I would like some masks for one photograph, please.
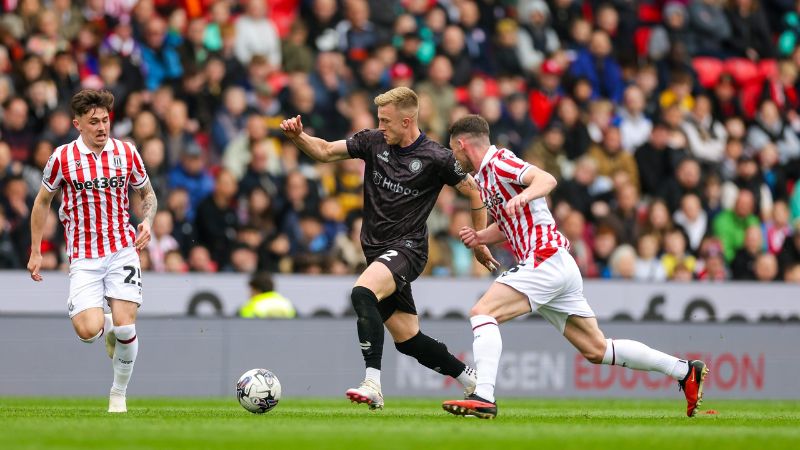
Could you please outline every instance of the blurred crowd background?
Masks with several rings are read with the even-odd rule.
[[[70,96],[81,88],[104,88],[115,94],[112,135],[138,146],[160,201],[152,243],[142,254],[142,269],[160,272],[212,271],[357,274],[365,263],[360,247],[363,165],[359,159],[316,165],[281,135],[280,120],[300,114],[308,133],[329,140],[343,139],[358,130],[376,126],[374,96],[395,86],[412,86],[420,96],[420,128],[432,138],[446,144],[448,124],[464,114],[479,113],[490,122],[493,143],[554,174],[560,182],[550,199],[554,215],[585,277],[656,281],[723,280],[800,281],[800,190],[794,187],[800,173],[800,96],[798,74],[800,56],[800,0],[597,1],[565,0],[180,0],[2,0],[0,11],[0,268],[23,269],[28,261],[30,237],[29,215],[43,167],[54,148],[77,137],[69,109]],[[432,247],[426,273],[435,276],[490,276],[458,241],[458,228],[471,223],[468,204],[446,187],[428,221]],[[67,267],[55,204],[43,244],[46,269]],[[514,264],[509,250],[499,245],[493,252],[507,266]],[[132,196],[133,220],[137,221],[138,196]]]

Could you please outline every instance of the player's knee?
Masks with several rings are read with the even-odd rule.
[[[365,303],[368,304],[372,303],[373,304],[377,303],[378,299],[373,291],[363,286],[354,286],[351,292],[351,302],[355,308],[357,308]]]
[[[98,330],[91,327],[85,326],[78,326],[75,330],[78,337],[82,342],[88,343],[92,343],[99,339],[102,334],[102,329]]]

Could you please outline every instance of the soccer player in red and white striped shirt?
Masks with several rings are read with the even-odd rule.
[[[687,415],[693,416],[702,398],[703,380],[708,370],[702,360],[686,361],[653,349],[637,341],[605,338],[582,291],[583,285],[579,269],[569,252],[569,241],[558,231],[544,197],[557,185],[552,175],[516,157],[511,151],[490,145],[488,123],[478,115],[468,115],[455,122],[450,129],[450,144],[458,161],[467,172],[475,172],[474,178],[494,223],[480,232],[465,226],[460,232],[462,240],[469,248],[509,241],[518,260],[517,265],[501,274],[470,311],[474,337],[473,352],[478,374],[476,391],[465,399],[444,402],[443,408],[452,414],[492,418],[497,414],[494,391],[502,344],[498,324],[536,310],[561,332],[586,359],[595,364],[617,365],[634,369],[660,372],[677,380],[687,399]]]
[[[110,138],[110,113],[115,99],[110,92],[84,89],[72,97],[73,124],[80,132],[79,138],[54,150],[44,170],[42,183],[31,213],[32,243],[28,268],[34,281],[43,281],[40,272],[42,257],[40,248],[47,213],[56,191],[61,190],[62,198],[59,216],[64,228],[70,264],[70,290],[67,310],[80,341],[91,343],[105,335],[107,352],[113,361],[114,379],[110,393],[109,412],[126,412],[126,390],[138,351],[135,321],[138,308],[142,302],[141,273],[138,251],[146,247],[150,239],[150,230],[157,208],[157,200],[138,151],[132,144]],[[134,188],[142,199],[143,220],[136,231],[129,221],[128,187]],[[103,299],[109,303],[111,314],[103,314]]]

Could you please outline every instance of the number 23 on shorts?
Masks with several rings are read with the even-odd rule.
[[[133,266],[124,266],[123,270],[129,272],[124,280],[124,283],[129,284],[135,285],[139,287],[143,286],[142,285],[141,280],[141,269]]]

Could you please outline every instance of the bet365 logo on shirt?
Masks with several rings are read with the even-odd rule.
[[[124,176],[117,176],[113,177],[99,177],[81,182],[77,180],[72,180],[72,185],[76,191],[97,189],[118,188],[124,188],[125,181]]]
[[[488,198],[483,201],[484,205],[486,209],[490,209],[495,206],[503,203],[503,199],[502,195],[498,192],[496,192],[493,197]]]

